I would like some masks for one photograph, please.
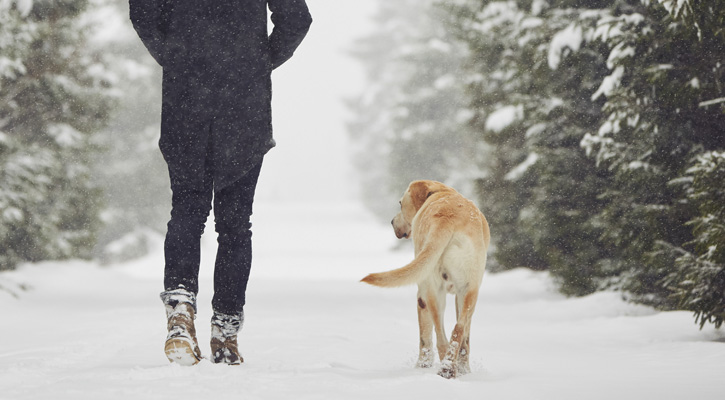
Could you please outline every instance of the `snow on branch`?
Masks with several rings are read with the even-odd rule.
[[[719,98],[718,98],[702,102],[699,103],[699,107],[705,107],[721,103],[725,103],[725,97],[721,97]]]
[[[515,122],[519,120],[523,119],[524,113],[523,107],[520,105],[516,106],[512,105],[508,105],[499,108],[488,116],[485,124],[485,128],[496,133],[500,132]]]
[[[675,18],[682,16],[686,16],[692,13],[692,5],[690,4],[690,0],[658,0],[661,5]]]
[[[537,153],[533,152],[528,154],[527,158],[523,162],[519,164],[511,170],[505,175],[504,179],[508,181],[514,181],[519,179],[525,174],[528,169],[538,161],[539,157]]]
[[[573,23],[554,35],[551,41],[548,54],[548,65],[552,70],[556,70],[565,54],[567,48],[574,52],[579,51],[583,38],[583,32],[582,27]]]

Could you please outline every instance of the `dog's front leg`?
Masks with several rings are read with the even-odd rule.
[[[431,313],[434,324],[436,336],[437,348],[440,360],[443,360],[449,346],[445,331],[444,322],[444,313],[446,305],[446,293],[440,289],[434,292],[430,292],[429,299],[429,303],[433,305],[431,308]]]

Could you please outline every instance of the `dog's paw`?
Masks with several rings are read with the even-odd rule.
[[[434,361],[434,356],[433,351],[429,348],[422,348],[420,351],[419,358],[416,364],[416,368],[432,368]]]
[[[453,363],[449,361],[444,360],[439,371],[438,370],[438,375],[447,379],[452,379],[457,378],[470,373],[471,371],[470,366],[466,363]]]
[[[438,375],[444,378],[449,379],[453,379],[457,377],[457,373],[456,369],[449,366],[444,366],[438,371]]]
[[[470,372],[470,367],[466,363],[456,362],[448,358],[444,358],[441,362],[441,366],[439,372],[438,370],[438,375],[444,378],[449,379],[453,379],[466,374]]]

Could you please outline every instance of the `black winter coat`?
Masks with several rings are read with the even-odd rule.
[[[136,31],[149,52],[163,68],[163,97],[160,148],[169,168],[172,187],[203,188],[204,167],[213,169],[215,192],[237,180],[262,161],[263,156],[275,145],[272,135],[271,114],[271,71],[288,60],[306,35],[312,20],[304,0],[130,0],[130,17]],[[268,6],[274,26],[272,33],[267,35],[267,11]]]

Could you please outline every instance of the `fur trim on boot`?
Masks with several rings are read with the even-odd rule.
[[[196,307],[196,300],[195,295],[182,287],[160,293],[166,308],[168,333],[165,345],[165,353],[170,362],[185,365],[193,365],[198,363],[202,357],[197,341],[194,323]]]
[[[236,315],[232,315],[214,312],[211,322],[211,343],[212,361],[215,363],[225,363],[231,365],[238,365],[245,362],[239,352],[237,342],[237,335],[243,325],[244,317],[243,313]]]

